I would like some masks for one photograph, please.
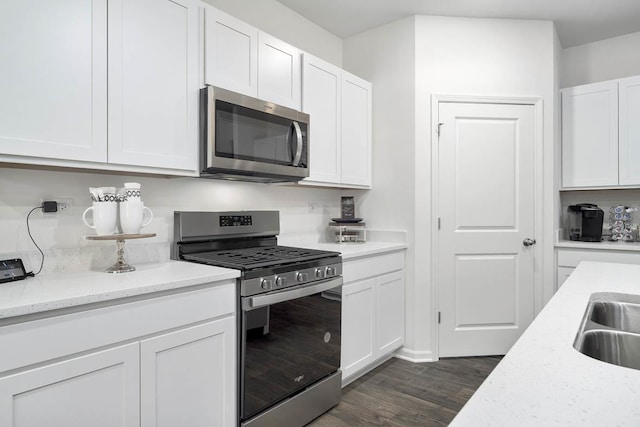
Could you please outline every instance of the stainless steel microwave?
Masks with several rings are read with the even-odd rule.
[[[298,181],[309,176],[309,115],[289,108],[212,86],[206,86],[200,92],[201,177],[232,179],[265,182],[275,182]]]

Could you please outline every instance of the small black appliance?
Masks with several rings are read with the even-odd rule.
[[[590,242],[600,242],[602,239],[602,232],[604,213],[597,205],[589,203],[579,203],[581,204],[571,205],[568,208],[570,224],[569,235],[570,240]]]

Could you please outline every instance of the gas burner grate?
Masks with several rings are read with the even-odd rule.
[[[270,247],[257,247],[240,249],[228,250],[211,251],[185,255],[185,259],[222,267],[226,267],[247,270],[264,267],[268,267],[283,264],[306,261],[326,257],[334,253],[324,251],[282,246],[274,246]]]

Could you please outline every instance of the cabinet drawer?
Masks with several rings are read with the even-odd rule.
[[[405,260],[404,257],[404,250],[390,253],[344,261],[343,268],[343,277],[344,283],[348,283],[366,278],[404,269]]]
[[[578,264],[583,261],[600,262],[623,263],[636,264],[640,263],[640,252],[606,251],[608,250],[585,250],[563,249],[559,249],[557,254],[558,266],[571,267],[577,267]]]
[[[0,347],[3,353],[0,359],[0,372],[6,371],[89,350],[129,340],[136,339],[162,331],[187,325],[235,312],[235,281],[228,281],[221,285],[125,303],[20,323],[0,327]]]

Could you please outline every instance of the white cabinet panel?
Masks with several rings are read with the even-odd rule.
[[[558,267],[557,272],[557,289],[559,289],[562,285],[568,278],[575,269],[576,268],[568,267]]]
[[[23,372],[0,379],[0,425],[19,427],[63,426],[68,427],[112,427],[116,426],[131,427],[139,425],[140,416],[139,395],[139,343],[134,343],[123,346],[87,355]]]
[[[390,353],[400,347],[404,342],[404,276],[402,271],[398,271],[378,278],[376,301],[377,329],[377,335],[376,339],[378,354],[383,355]]]
[[[575,87],[562,90],[562,187],[572,187],[609,186],[618,184],[618,81],[603,82]]]
[[[341,147],[342,151],[341,158],[341,180],[343,184],[367,186],[371,186],[371,83],[343,71],[342,75],[341,120]]]
[[[307,180],[339,184],[341,180],[341,157],[342,153],[340,145],[341,131],[341,102],[341,69],[305,53],[303,59],[303,89],[302,110],[310,116],[309,132],[310,136],[310,176]]]
[[[107,0],[69,0],[62,2],[45,2],[34,0],[16,1],[5,1],[0,4],[0,27],[3,34],[0,46],[0,154],[98,162],[107,160]]]
[[[301,102],[301,54],[298,49],[260,31],[258,49],[258,98],[284,106],[299,110]]]
[[[332,186],[354,188],[371,188],[371,84],[337,67],[309,54],[305,53],[303,57],[302,110],[310,115],[310,143],[311,149],[310,176],[299,184]]]
[[[232,316],[219,320],[142,341],[141,346],[141,412],[142,426],[156,427],[189,426],[225,426],[234,425],[236,418],[236,362],[235,321]]]
[[[342,309],[342,347],[341,368],[343,372],[343,386],[354,380],[360,375],[380,364],[393,352],[404,344],[404,259],[404,253],[401,251],[346,261],[343,266]]]
[[[109,3],[109,163],[188,170],[197,171],[198,51],[198,16],[197,3],[193,0],[114,0]]]
[[[375,328],[375,279],[369,279],[342,287],[342,336],[341,365],[343,373],[343,378],[348,378],[374,361],[376,356],[374,328]]]
[[[254,97],[258,97],[258,29],[247,24],[210,6],[205,6],[205,83]]]
[[[640,185],[640,80],[640,76],[619,80],[619,83],[619,180],[619,184],[624,185]]]

